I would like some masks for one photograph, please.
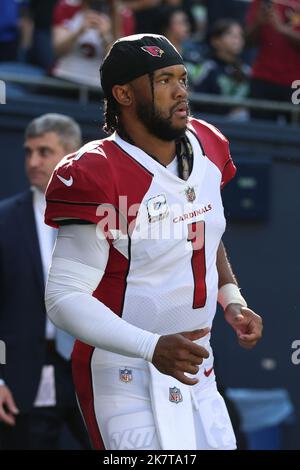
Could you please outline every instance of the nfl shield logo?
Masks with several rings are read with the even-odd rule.
[[[127,383],[131,382],[133,379],[132,370],[126,368],[122,370],[121,368],[119,371],[119,377],[120,381]]]
[[[185,190],[185,194],[188,202],[192,203],[196,199],[196,195],[194,187],[189,187]]]
[[[172,387],[174,388],[169,388],[169,401],[177,404],[183,401],[183,398],[180,389],[176,388],[178,387]]]

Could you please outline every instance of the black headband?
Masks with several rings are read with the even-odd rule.
[[[105,57],[100,69],[101,86],[106,97],[110,95],[113,85],[123,85],[143,75],[148,74],[162,68],[174,65],[184,64],[182,57],[176,49],[166,37],[152,34],[131,35],[120,39],[115,42]]]

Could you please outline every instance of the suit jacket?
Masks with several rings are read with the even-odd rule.
[[[0,365],[0,376],[11,390],[17,405],[21,412],[26,412],[31,408],[36,396],[41,374],[41,370],[45,360],[46,348],[45,334],[46,314],[44,300],[44,283],[41,258],[33,208],[32,191],[27,191],[0,202],[0,339],[6,343],[6,365]]]

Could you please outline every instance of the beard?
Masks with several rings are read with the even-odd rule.
[[[145,103],[138,101],[137,103],[136,112],[139,119],[143,124],[148,131],[150,133],[161,140],[165,141],[169,141],[178,140],[185,135],[187,127],[187,121],[184,127],[175,127],[172,123],[172,117],[175,110],[178,105],[178,103],[171,108],[170,113],[168,117],[164,117],[160,111],[156,109],[154,103]],[[188,109],[188,117],[189,115],[189,107]]]

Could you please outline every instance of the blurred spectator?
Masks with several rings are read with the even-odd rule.
[[[136,34],[146,33],[158,33],[158,28],[161,0],[124,0],[124,2],[132,11],[134,15],[135,29]]]
[[[113,32],[116,39],[120,37],[127,36],[135,34],[135,19],[133,10],[129,7],[129,2],[125,0],[121,1],[115,0],[111,0],[111,5],[113,24],[113,28],[114,28]]]
[[[57,77],[84,84],[99,86],[99,66],[105,54],[113,39],[113,28],[112,21],[109,15],[110,9],[109,3],[103,0],[59,0],[54,12],[54,20],[53,35],[54,47],[57,58],[52,74]]]
[[[250,6],[248,16],[247,35],[248,41],[257,46],[258,52],[253,67],[251,85],[251,97],[261,99],[266,99],[287,102],[291,102],[292,88],[291,88],[293,81],[300,79],[300,7],[299,0],[290,0],[285,2],[258,0],[253,0]],[[274,117],[274,113],[263,110],[258,110],[251,113],[253,117],[269,119]]]
[[[19,57],[19,49],[24,49],[28,47],[28,37],[30,39],[31,23],[28,19],[28,8],[27,10],[28,1],[24,0],[1,0],[0,5],[0,61],[17,61]]]
[[[246,15],[248,4],[250,0],[205,0],[206,5],[208,21],[209,25],[213,25],[217,20],[224,18],[230,18],[234,19],[243,25],[245,23]]]
[[[194,0],[163,0],[163,4],[168,5],[174,7],[180,8],[185,11],[185,12],[188,17],[190,24],[191,28],[191,32],[194,33],[196,29],[196,24],[194,16],[193,11]]]
[[[180,8],[176,7],[167,7],[167,6],[161,9],[160,16],[160,33],[167,37],[177,49],[182,56],[183,54],[184,42],[190,38],[191,27],[187,16],[185,12]]]
[[[189,19],[190,24],[194,29],[194,20],[191,8],[192,0],[124,0],[120,2],[119,11],[119,21],[121,25],[119,32],[118,37],[124,34],[139,34],[147,32],[150,33],[159,33],[161,21],[161,7],[165,5],[173,7],[179,7],[184,10]],[[110,0],[113,4],[115,0]]]
[[[166,6],[161,7],[159,25],[159,32],[164,35],[172,42],[183,57],[186,66],[189,72],[190,67],[202,60],[201,45],[195,42],[191,38],[191,25],[188,17],[185,11],[179,7],[164,5]]]
[[[131,9],[130,9],[125,5],[121,7],[120,12],[121,17],[122,21],[121,23],[121,27],[118,34],[117,33],[116,38],[121,37],[127,36],[135,34],[136,30],[135,21],[134,15]]]
[[[239,99],[248,97],[249,91],[249,81],[250,69],[248,65],[242,63],[240,58],[244,45],[244,37],[241,25],[233,19],[221,19],[216,22],[211,29],[210,39],[210,43],[212,50],[212,57],[193,69],[192,81],[191,86],[195,92],[199,92],[220,95],[227,97],[237,98]],[[240,108],[234,108],[229,111],[230,116],[240,117],[244,116]],[[228,107],[210,107],[210,111],[212,111],[224,114],[228,113]]]
[[[33,30],[32,43],[28,55],[28,61],[33,64],[41,67],[46,70],[50,70],[54,63],[54,53],[52,41],[52,33],[51,35],[52,21],[54,8],[58,0],[43,0],[42,2],[39,0],[30,0],[30,11],[33,24]]]
[[[205,38],[206,33],[207,29],[207,9],[205,4],[205,0],[194,0],[191,9],[195,24],[195,29],[193,33],[193,37],[197,40],[203,41]]]

